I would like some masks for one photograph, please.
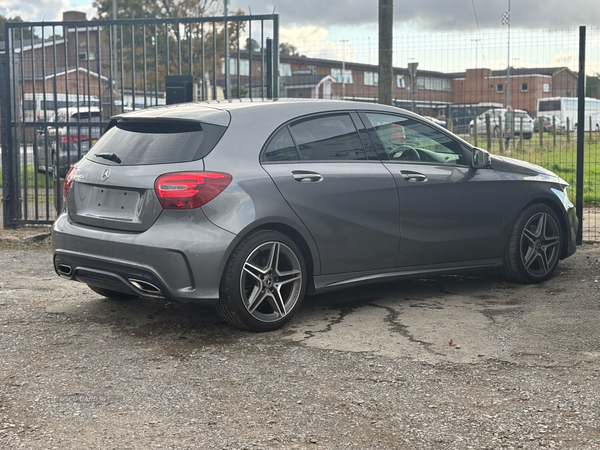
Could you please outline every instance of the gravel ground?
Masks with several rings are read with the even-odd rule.
[[[0,387],[0,449],[8,449],[472,449],[600,449],[600,245],[585,245],[571,258],[562,262],[554,279],[533,287],[507,283],[492,272],[367,286],[308,298],[296,318],[283,330],[259,335],[227,327],[211,306],[136,300],[118,304],[104,299],[81,284],[58,279],[52,268],[47,228],[0,232]]]

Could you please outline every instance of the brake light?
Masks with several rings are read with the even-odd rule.
[[[61,142],[64,143],[78,143],[79,141],[83,142],[89,140],[89,137],[86,135],[81,135],[80,137],[76,135],[70,135],[68,136],[64,135],[62,136],[61,137]]]
[[[155,191],[159,201],[164,209],[192,209],[200,207],[211,201],[223,191],[228,186],[232,179],[231,175],[226,173],[212,172],[183,172],[161,175],[155,182]]]
[[[67,196],[74,179],[77,170],[77,166],[73,165],[68,172],[65,178],[63,188],[63,198],[65,198],[65,200]]]

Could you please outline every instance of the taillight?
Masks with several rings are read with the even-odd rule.
[[[80,137],[76,135],[70,135],[68,136],[64,135],[62,136],[61,137],[61,142],[64,143],[78,143],[79,141],[83,142],[89,140],[89,137],[86,135],[81,135]]]
[[[204,205],[212,200],[224,190],[228,186],[232,179],[231,175],[226,173],[210,172],[182,172],[162,175],[155,181],[155,191],[159,201],[164,209],[193,209]]]
[[[73,165],[68,172],[65,178],[63,188],[63,198],[66,198],[75,176],[77,170],[77,166]],[[58,167],[55,169],[58,170]]]

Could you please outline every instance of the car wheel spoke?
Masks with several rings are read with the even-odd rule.
[[[531,265],[539,255],[539,254],[533,247],[529,247],[523,259],[525,260],[523,262],[526,269],[529,269]]]
[[[255,266],[247,262],[244,265],[243,270],[254,278],[259,282],[261,283],[261,275],[265,275],[266,271]]]
[[[265,301],[265,299],[269,293],[267,290],[258,288],[257,290],[256,288],[256,293],[254,296],[253,300],[249,299],[248,310],[251,314],[255,312],[258,307]],[[255,291],[253,289],[253,295]]]

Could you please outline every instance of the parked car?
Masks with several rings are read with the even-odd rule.
[[[553,117],[543,116],[541,117],[536,117],[533,122],[534,128],[534,132],[539,132],[539,125],[541,121],[543,125],[543,132],[551,132],[555,123],[557,133],[564,133],[566,130],[566,125],[561,122],[559,118],[555,118],[553,123]]]
[[[510,279],[531,284],[551,278],[560,260],[574,253],[578,221],[567,194],[568,184],[554,173],[532,164],[505,157],[492,156],[418,115],[390,106],[343,101],[280,101],[197,103],[138,111],[114,117],[100,141],[68,172],[64,185],[65,209],[52,227],[54,267],[60,277],[85,283],[102,296],[118,300],[140,297],[185,301],[214,301],[221,316],[236,327],[259,331],[273,330],[285,324],[297,311],[305,295],[374,282],[501,266]]]
[[[506,130],[506,109],[489,109],[477,117],[477,135],[484,135],[487,133],[486,128],[486,114],[490,115],[490,127],[494,137],[499,137],[501,132],[500,123],[500,117],[502,120],[502,128]],[[514,136],[520,136],[520,131],[521,117],[523,120],[523,139],[531,139],[533,134],[533,119],[523,110],[516,109],[514,112]],[[472,137],[474,134],[474,122],[472,119],[469,125],[469,133]]]
[[[446,126],[446,121],[441,119],[430,116],[422,116],[425,118],[429,120],[439,126],[444,127]]]
[[[40,130],[37,139],[37,158],[39,172],[51,172],[55,178],[59,177],[64,178],[71,165],[83,157],[100,137],[102,130],[99,125],[91,125],[102,121],[99,107],[79,107],[75,106],[58,109],[55,115],[53,114],[49,121],[56,122],[56,126],[48,127]]]

